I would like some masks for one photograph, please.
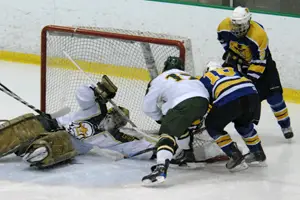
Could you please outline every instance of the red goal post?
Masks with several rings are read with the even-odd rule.
[[[106,74],[113,79],[119,89],[118,93],[115,99],[117,104],[127,107],[131,112],[130,118],[142,129],[147,130],[153,129],[158,126],[142,113],[141,106],[143,96],[150,78],[150,72],[147,68],[149,64],[143,48],[140,47],[148,44],[157,71],[161,72],[164,62],[168,56],[178,56],[182,58],[185,63],[186,70],[194,76],[194,67],[193,63],[191,43],[189,39],[183,37],[164,34],[108,28],[86,27],[75,27],[48,25],[43,28],[41,34],[41,110],[47,112],[54,112],[64,106],[69,106],[73,110],[77,109],[76,101],[74,97],[76,89],[80,84],[85,84],[89,83],[88,79],[73,66],[64,55],[63,51],[68,52],[84,70],[96,80],[100,80],[100,76]]]

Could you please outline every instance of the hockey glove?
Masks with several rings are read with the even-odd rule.
[[[96,98],[102,103],[107,103],[108,100],[114,98],[116,94],[118,88],[114,84],[105,74],[102,78],[101,82],[98,82],[96,87],[95,88],[91,88],[94,90]]]
[[[232,50],[228,50],[223,54],[222,59],[224,60],[223,67],[231,67],[236,68],[239,72],[243,73],[243,69],[242,71],[243,66],[247,66],[249,64],[246,61],[234,52]]]

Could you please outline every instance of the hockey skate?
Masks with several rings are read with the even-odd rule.
[[[190,150],[181,150],[179,154],[170,161],[170,166],[174,167],[185,168],[183,169],[189,168],[193,169],[206,166],[205,165],[205,162],[197,162],[194,154],[193,149],[188,149]]]
[[[287,127],[289,128],[282,128],[282,133],[283,131],[284,136],[286,139],[290,139],[293,138],[294,135],[291,127]]]
[[[251,152],[245,156],[245,160],[248,165],[251,166],[255,166],[266,167],[267,165],[265,161],[266,161],[266,156],[261,146],[261,144],[258,145],[260,145],[259,150],[255,152]]]
[[[151,167],[151,171],[152,171],[149,175],[145,176],[142,178],[142,182],[144,186],[150,186],[159,184],[164,182],[167,176],[167,171],[169,164],[169,160],[167,160],[166,159],[165,164],[158,164]]]
[[[226,165],[226,167],[229,171],[233,172],[240,171],[247,169],[248,167],[247,162],[246,164],[245,159],[241,152],[238,148],[236,144],[236,143],[233,142],[231,145],[231,155],[229,155],[229,159],[230,158]]]

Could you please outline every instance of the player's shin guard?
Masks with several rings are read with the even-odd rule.
[[[259,137],[255,129],[253,124],[249,124],[247,127],[243,127],[235,126],[235,127],[237,131],[243,138],[243,139],[247,146],[250,152],[245,158],[247,164],[253,164],[261,166],[266,166],[265,162],[266,158],[266,156],[262,147],[260,138]]]
[[[31,164],[31,166],[35,166],[39,168],[43,168],[51,166],[61,162],[66,161],[75,157],[77,153],[74,148],[69,134],[65,131],[59,131],[55,132],[46,134],[41,138],[33,142],[28,148],[25,153],[23,160],[24,160]]]
[[[0,157],[16,152],[23,148],[27,148],[28,145],[40,136],[41,133],[45,132],[45,130],[41,124],[36,118],[35,115],[30,113],[31,114],[26,114],[15,118],[4,123],[0,125]]]
[[[286,139],[292,138],[293,136],[293,132],[291,127],[290,118],[288,114],[288,110],[285,102],[281,93],[276,93],[271,96],[267,98],[267,102],[268,102],[279,124]]]
[[[148,175],[143,177],[141,182],[145,185],[151,185],[164,182],[167,176],[167,171],[169,164],[169,162],[172,158],[177,148],[177,144],[175,138],[167,134],[161,134],[159,141],[157,143],[157,165],[152,166],[151,169],[151,173]]]

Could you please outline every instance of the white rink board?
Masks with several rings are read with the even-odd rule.
[[[193,56],[197,73],[201,73],[206,63],[211,60],[220,60],[224,50],[217,40],[217,35],[216,30],[219,23],[226,17],[230,16],[231,10],[216,9],[204,7],[182,5],[147,1],[143,0],[89,0],[89,4],[81,0],[31,0],[30,3],[24,0],[0,1],[0,16],[2,17],[0,33],[1,45],[0,49],[18,52],[40,54],[40,31],[45,25],[52,24],[68,26],[74,26],[72,25],[107,27],[171,34],[190,38],[192,42]],[[300,89],[300,83],[298,78],[300,75],[299,65],[300,61],[300,51],[298,39],[299,31],[299,18],[260,14],[254,13],[253,20],[257,21],[263,25],[267,31],[270,41],[270,46],[273,57],[277,63],[278,69],[281,75],[282,86],[296,89]]]

